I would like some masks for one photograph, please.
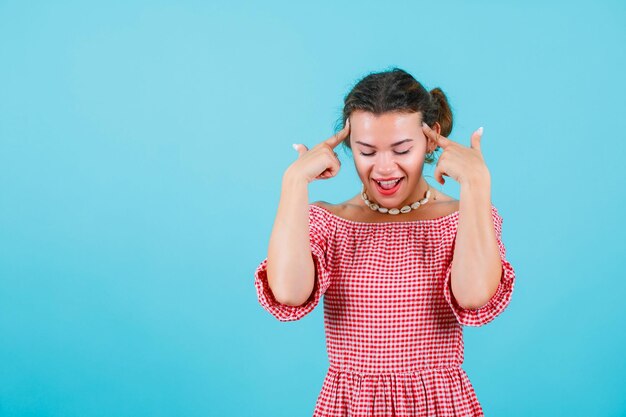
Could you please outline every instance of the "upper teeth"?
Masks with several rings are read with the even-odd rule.
[[[377,181],[379,184],[384,185],[391,185],[401,180],[399,179],[395,180],[387,181]]]

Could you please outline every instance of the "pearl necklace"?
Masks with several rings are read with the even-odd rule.
[[[399,209],[395,208],[388,209],[370,201],[365,191],[365,185],[363,184],[361,195],[361,197],[365,202],[365,203],[371,210],[389,214],[394,215],[400,213],[407,213],[418,208],[422,205],[426,204],[429,200],[431,194],[430,190],[430,186],[428,187],[425,198],[417,201],[409,205],[405,205],[405,206]],[[434,199],[436,200],[436,196]]]

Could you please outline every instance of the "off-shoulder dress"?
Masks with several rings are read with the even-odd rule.
[[[503,267],[501,282],[489,302],[477,310],[460,307],[452,293],[450,284],[452,260],[460,211],[434,219],[369,223],[345,219],[316,204],[309,204],[309,226],[310,244],[317,275],[313,293],[307,302],[300,306],[287,306],[276,301],[268,285],[266,257],[257,267],[254,280],[259,304],[281,322],[299,320],[315,308],[323,295],[324,324],[329,367],[321,387],[313,413],[313,417],[418,416],[484,416],[483,411],[470,381],[462,366],[464,358],[463,326],[481,326],[488,323],[505,310],[511,299],[515,280],[515,270],[505,257],[506,251],[502,241],[502,218],[493,204],[491,210]]]

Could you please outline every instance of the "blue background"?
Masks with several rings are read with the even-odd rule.
[[[282,172],[298,157],[291,143],[315,144],[333,134],[346,92],[362,75],[396,66],[407,70],[429,89],[440,86],[448,96],[456,119],[450,138],[469,146],[470,132],[484,125],[482,149],[492,177],[492,201],[503,217],[503,240],[518,277],[511,305],[493,322],[481,328],[465,328],[465,368],[487,416],[616,416],[626,414],[624,303],[624,206],[626,6],[620,1],[570,2],[372,2],[259,3],[165,1],[47,2],[0,1],[0,416],[311,416],[327,367],[321,305],[301,322],[280,323],[257,304],[252,272],[265,256],[278,202]],[[361,190],[349,153],[339,152],[344,165],[337,178],[310,184],[309,200],[344,201]],[[459,185],[449,178],[442,190],[458,199]],[[427,180],[436,187],[432,165],[426,169]]]

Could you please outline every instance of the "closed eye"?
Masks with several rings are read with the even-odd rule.
[[[371,156],[375,154],[375,152],[370,153],[366,153],[360,152],[360,155],[367,156]],[[409,150],[402,152],[394,152],[395,154],[400,155],[401,155],[409,153],[410,149]]]

